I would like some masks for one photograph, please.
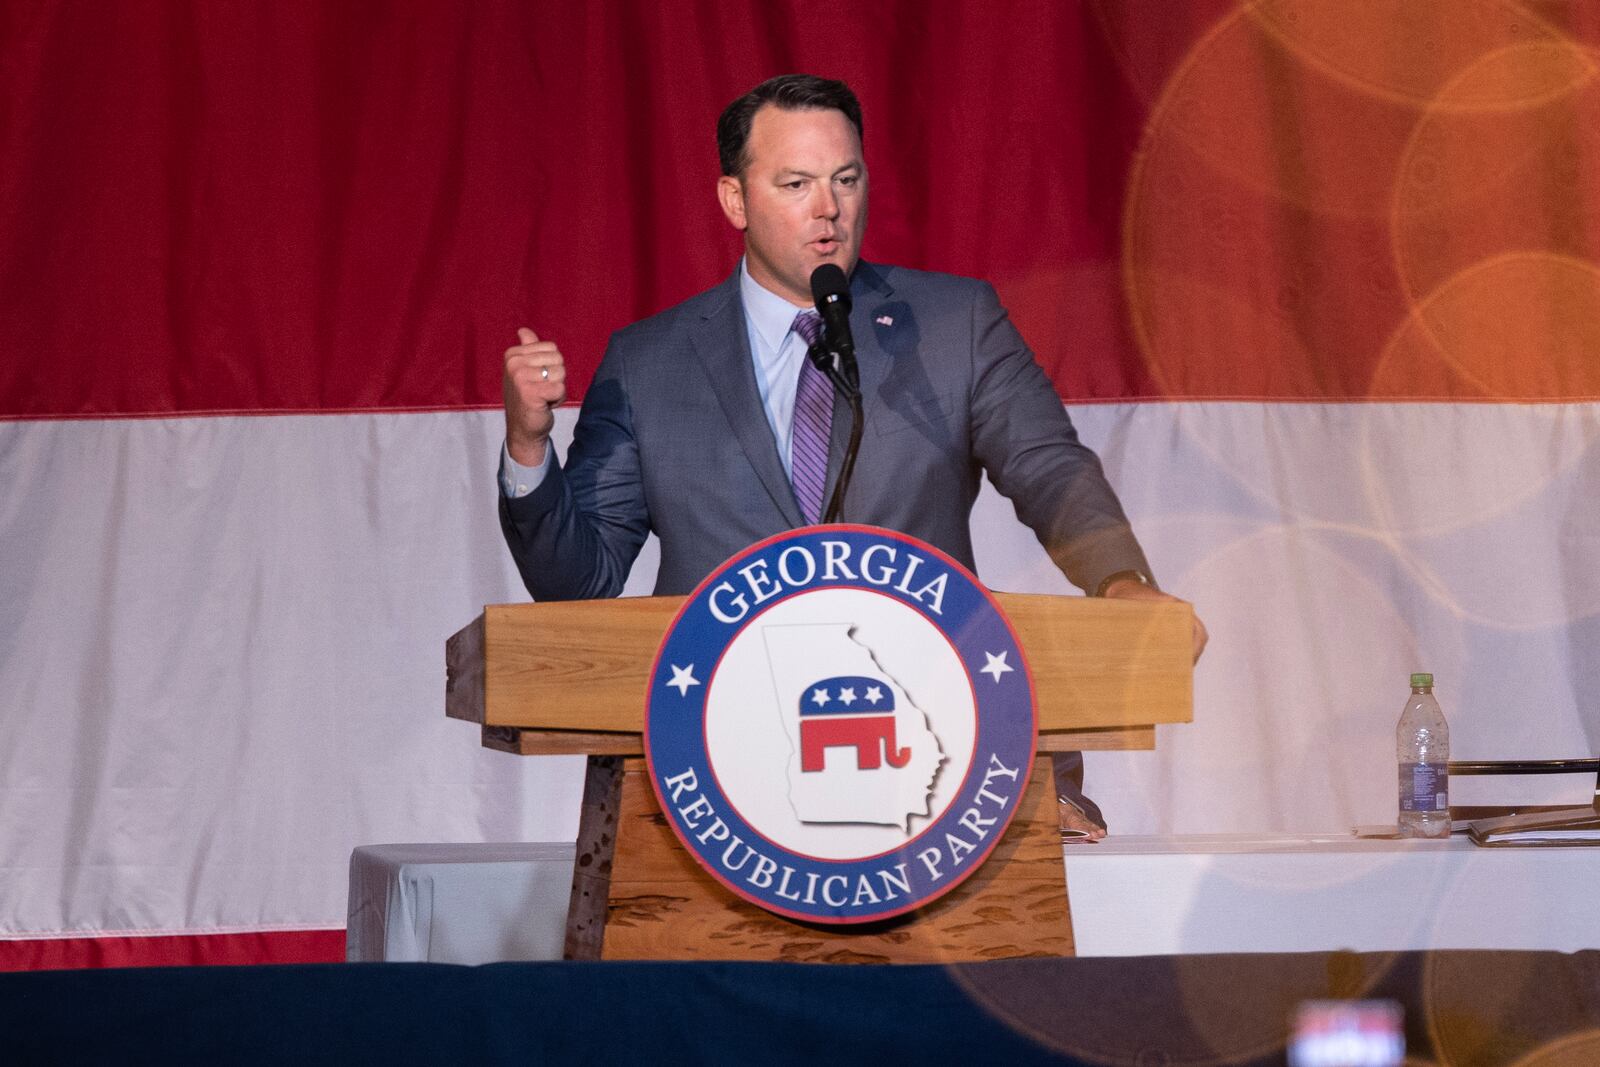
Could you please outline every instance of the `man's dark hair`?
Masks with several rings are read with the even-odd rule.
[[[805,74],[788,74],[769,79],[734,101],[724,110],[717,123],[718,148],[722,173],[727,176],[740,177],[749,164],[747,145],[755,113],[769,103],[783,110],[836,109],[844,113],[861,138],[863,129],[861,109],[857,98],[845,83]]]

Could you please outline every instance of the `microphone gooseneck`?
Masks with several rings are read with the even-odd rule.
[[[863,431],[863,413],[858,371],[849,319],[852,304],[848,279],[838,266],[824,263],[811,274],[810,282],[813,298],[823,326],[821,340],[808,349],[807,356],[829,378],[836,390],[850,405],[852,419],[850,436],[837,481],[823,516],[824,523],[835,523],[841,520],[843,502],[850,482]]]

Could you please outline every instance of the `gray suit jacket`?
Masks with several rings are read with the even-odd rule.
[[[803,521],[757,391],[737,273],[721,285],[615,334],[584,401],[565,465],[556,464],[533,494],[500,503],[502,528],[524,582],[536,600],[615,597],[648,533],[661,539],[657,594],[685,594],[728,556],[766,537],[803,525]],[[1056,392],[986,282],[860,262],[852,278],[852,323],[864,400],[865,430],[842,519],[899,530],[925,540],[972,568],[969,516],[985,470],[1071,581],[1090,592],[1113,572],[1150,570],[1095,454],[1080,443]],[[849,406],[835,404],[829,495],[849,436]]]

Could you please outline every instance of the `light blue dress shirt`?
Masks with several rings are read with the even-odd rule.
[[[790,473],[793,414],[799,374],[806,350],[804,339],[792,328],[796,316],[802,309],[752,280],[741,259],[739,284],[758,392],[786,473]],[[501,489],[512,500],[532,492],[545,478],[552,462],[552,450],[547,447],[543,463],[530,468],[517,463],[503,443],[500,470]]]

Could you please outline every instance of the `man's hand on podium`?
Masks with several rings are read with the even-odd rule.
[[[1107,833],[1106,829],[1097,824],[1066,798],[1062,797],[1057,801],[1059,825],[1064,843],[1091,842],[1103,839]]]
[[[1114,582],[1105,589],[1103,596],[1107,598],[1185,603],[1181,599],[1161,591],[1152,586],[1131,578],[1126,578]],[[1194,659],[1197,663],[1206,646],[1208,639],[1207,629],[1196,612],[1193,618],[1193,630],[1192,634]]]
[[[564,360],[555,342],[541,341],[531,328],[518,328],[519,343],[505,351],[503,390],[506,419],[506,445],[512,459],[523,466],[536,467],[543,463],[548,440],[554,423],[554,409],[566,400]]]

